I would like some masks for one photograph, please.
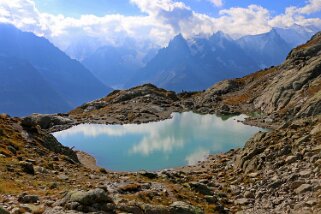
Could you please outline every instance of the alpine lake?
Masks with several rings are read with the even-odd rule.
[[[225,116],[221,117],[214,115],[201,115],[190,112],[173,113],[171,119],[161,121],[142,124],[109,125],[97,124],[82,124],[63,131],[53,133],[59,142],[68,147],[73,147],[77,150],[83,151],[91,155],[96,158],[97,165],[113,171],[131,171],[148,170],[152,171],[196,164],[199,161],[206,159],[209,154],[215,154],[242,147],[246,142],[250,138],[257,132],[266,130],[256,127],[245,125],[239,121],[244,120],[246,116],[242,115],[230,117]]]

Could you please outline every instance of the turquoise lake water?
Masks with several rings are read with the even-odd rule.
[[[98,165],[107,169],[119,171],[156,170],[194,164],[204,159],[210,154],[225,152],[231,149],[242,147],[249,138],[253,136],[256,132],[265,130],[256,127],[248,126],[236,121],[245,119],[244,115],[233,117],[220,117],[213,115],[201,115],[188,112],[183,113],[173,113],[172,119],[144,124],[110,125],[87,124],[79,125],[63,131],[57,132],[53,134],[63,145],[87,152],[95,157]]]

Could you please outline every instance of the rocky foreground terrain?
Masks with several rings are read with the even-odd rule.
[[[321,32],[307,43],[292,50],[287,59],[282,65],[256,72],[243,78],[223,81],[202,92],[184,92],[179,94],[161,89],[149,84],[123,91],[114,91],[106,97],[83,105],[67,114],[53,115],[34,115],[24,118],[12,118],[7,115],[0,115],[0,213],[136,213],[183,213],[321,213]],[[247,142],[244,148],[232,150],[223,154],[210,155],[207,160],[192,166],[154,172],[116,173],[88,164],[91,159],[84,154],[79,154],[63,146],[52,136],[50,132],[64,129],[80,123],[104,123],[109,124],[142,123],[170,118],[171,112],[193,111],[202,114],[230,114],[245,113],[251,116],[245,123],[271,128],[267,133],[258,133]]]

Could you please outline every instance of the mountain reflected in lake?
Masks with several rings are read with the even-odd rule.
[[[244,115],[223,119],[214,115],[200,115],[189,112],[183,113],[173,113],[172,118],[164,121],[143,124],[109,125],[85,124],[76,126],[64,131],[54,133],[54,135],[64,146],[74,147],[78,150],[84,151],[94,156],[97,160],[97,164],[108,169],[118,171],[155,170],[194,164],[201,160],[204,160],[208,155],[227,151],[233,148],[242,147],[247,140],[255,133],[263,130],[256,127],[247,126],[237,121],[245,119]]]

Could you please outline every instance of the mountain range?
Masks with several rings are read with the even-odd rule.
[[[185,90],[201,90],[215,82],[228,78],[237,77],[248,73],[258,68],[250,57],[246,55],[242,48],[226,35],[221,32],[219,32],[207,39],[201,38],[195,38],[189,42],[181,35],[176,36],[169,44],[168,47],[161,49],[158,53],[152,60],[148,62],[146,66],[137,72],[135,77],[127,84],[128,87],[148,82],[164,88],[176,91]]]
[[[4,24],[0,24],[0,41],[1,73],[7,75],[7,78],[1,78],[1,86],[6,87],[1,92],[1,100],[11,100],[7,103],[1,102],[0,107],[0,111],[4,112],[17,116],[33,113],[47,113],[64,112],[78,105],[105,95],[112,90],[101,82],[87,69],[82,64],[75,60],[73,60],[63,52],[57,48],[46,39],[35,35],[31,33],[23,32],[11,25]],[[16,93],[18,89],[22,92],[19,96],[11,96]],[[22,104],[24,108],[20,111],[20,107],[15,107]],[[8,108],[10,102],[10,105],[13,108]],[[21,100],[21,96],[26,97]],[[27,97],[32,97],[32,99],[27,99]]]
[[[315,32],[310,29],[297,27],[289,29],[273,29],[267,33],[250,36],[246,36],[236,40],[221,32],[218,32],[208,38],[195,38],[188,40],[179,35],[172,40],[167,47],[161,49],[155,57],[147,63],[145,67],[137,71],[135,76],[125,85],[128,87],[145,83],[151,83],[170,90],[178,91],[185,90],[189,91],[206,89],[214,83],[224,79],[236,78],[253,72],[257,70],[277,65],[283,62],[292,48],[307,41]],[[293,32],[297,32],[291,41],[288,38]]]
[[[158,86],[171,90],[178,91],[185,90],[189,91],[196,90],[202,90],[208,87],[213,83],[228,78],[233,78],[243,76],[257,70],[277,65],[283,62],[292,48],[307,41],[318,30],[311,27],[304,27],[297,25],[287,28],[274,28],[269,32],[262,34],[245,36],[238,39],[233,39],[222,32],[217,32],[208,38],[202,37],[197,37],[190,39],[185,39],[182,35],[178,35],[170,41],[167,47],[159,49],[157,53],[146,54],[146,59],[143,63],[135,61],[138,54],[136,50],[128,46],[124,46],[117,48],[105,47],[99,49],[81,62],[97,77],[107,84],[111,84],[117,88],[127,88],[146,83],[152,83]]]
[[[117,88],[121,87],[134,75],[136,71],[142,67],[142,62],[137,59],[137,50],[136,50],[130,46],[123,46],[119,47],[109,46],[104,46],[99,48],[92,54],[86,58],[82,61],[83,65],[94,73],[94,75],[104,83],[109,86]]]
[[[27,32],[23,32],[11,25],[0,24],[0,72],[4,77],[0,80],[2,89],[0,95],[2,102],[0,106],[0,112],[5,112],[15,116],[21,116],[33,113],[49,113],[66,112],[74,107],[103,96],[112,90],[109,86],[116,88],[127,88],[146,83],[151,83],[169,90],[180,91],[189,91],[202,90],[221,80],[240,77],[260,69],[279,64],[285,59],[291,48],[305,42],[309,39],[316,29],[298,26],[286,29],[276,28],[265,34],[246,36],[236,40],[222,32],[218,32],[207,38],[203,37],[195,37],[187,40],[180,34],[173,38],[167,46],[158,50],[151,48],[143,53],[133,45],[128,44],[120,47],[108,46],[99,47],[96,51],[85,51],[86,47],[79,47],[79,54],[76,47],[73,48],[73,54],[84,57],[79,61],[72,59],[46,39]]]

